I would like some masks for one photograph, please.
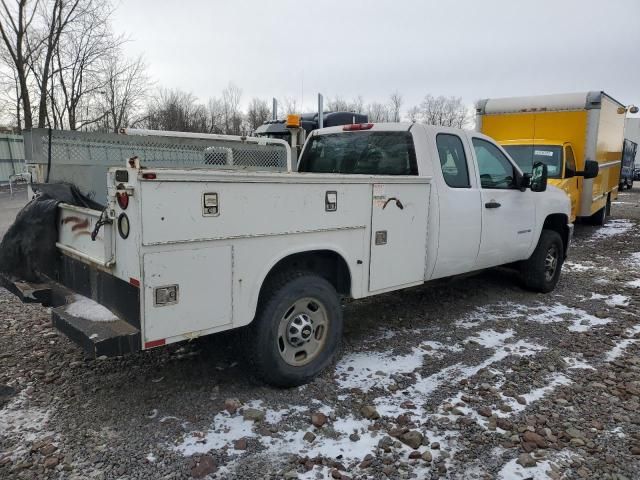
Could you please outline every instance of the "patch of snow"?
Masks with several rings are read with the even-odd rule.
[[[628,328],[625,332],[625,336],[628,337],[619,341],[612,349],[608,351],[605,357],[605,361],[611,362],[623,355],[626,350],[630,345],[638,342],[638,339],[634,338],[640,331],[640,325],[635,325],[634,327]]]
[[[535,466],[526,468],[517,463],[517,458],[515,458],[505,464],[498,473],[497,478],[500,480],[517,480],[521,479],[534,480],[547,480],[551,478],[548,474],[551,469],[549,460],[538,461]]]
[[[512,410],[508,416],[510,416],[523,410],[529,405],[541,399],[557,388],[556,387],[572,383],[572,380],[560,373],[555,373],[547,378],[546,385],[532,390],[527,393],[520,395],[526,399],[526,405],[521,404],[511,397],[503,397],[504,402],[511,406]],[[498,413],[499,416],[507,416],[501,413]]]
[[[601,239],[610,237],[622,234],[627,232],[633,228],[634,224],[630,220],[626,219],[613,219],[608,222],[602,227],[600,228],[593,234],[592,239]]]
[[[456,321],[454,326],[461,328],[468,329],[473,328],[487,322],[499,320],[516,318],[521,315],[518,312],[518,305],[511,302],[500,302],[495,304],[483,307],[478,307],[464,318]]]
[[[594,269],[596,265],[591,262],[579,263],[571,261],[565,261],[562,266],[563,270],[571,272],[579,272],[579,273]]]
[[[94,301],[86,297],[76,294],[74,296],[73,303],[71,303],[65,307],[65,312],[73,316],[78,317],[97,322],[108,322],[118,320],[118,317],[105,307]]]
[[[478,344],[486,348],[495,348],[499,346],[504,344],[505,340],[511,338],[514,334],[514,330],[508,330],[504,332],[497,332],[493,330],[484,330],[466,340],[468,342],[473,342]]]
[[[14,445],[13,452],[8,456],[14,461],[25,456],[29,453],[29,448],[27,445],[42,436],[47,435],[46,426],[51,412],[42,408],[30,405],[30,402],[23,390],[11,401],[0,410],[0,436],[9,439],[9,443]]]
[[[634,280],[626,282],[626,286],[627,285],[633,288],[640,288],[640,279],[635,279],[637,280]]]
[[[521,340],[514,343],[504,343],[513,333],[509,331],[504,334],[495,335],[494,330],[479,332],[475,338],[485,339],[493,345],[494,353],[489,357],[477,365],[466,365],[462,363],[458,363],[445,368],[427,377],[422,377],[419,373],[415,374],[416,382],[403,390],[385,395],[374,400],[375,407],[382,416],[396,416],[403,412],[421,417],[426,413],[421,406],[428,398],[444,384],[455,384],[464,379],[472,377],[482,369],[502,360],[510,355],[525,356],[530,356],[544,349],[544,347]],[[407,412],[399,406],[405,400],[410,400],[416,405],[416,409]]]
[[[345,389],[358,388],[366,392],[374,387],[386,387],[393,383],[392,375],[405,372],[411,372],[422,366],[425,352],[414,347],[412,353],[404,355],[394,355],[389,352],[362,352],[350,354],[341,360],[336,367],[337,382],[340,387]]]
[[[534,307],[529,310],[534,311],[538,311],[542,312],[534,315],[529,315],[528,320],[538,322],[543,324],[569,321],[573,323],[567,329],[575,332],[583,332],[588,331],[591,327],[610,323],[612,319],[606,318],[600,318],[590,314],[581,309],[567,306],[562,304],[556,303],[555,305],[547,306]]]
[[[225,411],[217,414],[214,418],[212,428],[207,432],[193,432],[187,435],[174,449],[186,456],[191,456],[195,454],[204,453],[210,450],[216,450],[230,445],[232,446],[234,441],[246,437],[254,437],[255,435],[252,430],[253,422],[248,420],[244,420],[241,415],[231,416]]]
[[[631,254],[630,258],[630,262],[632,266],[636,268],[640,268],[640,252],[635,252]]]
[[[563,357],[563,359],[567,364],[569,369],[587,369],[596,370],[593,366],[584,360],[572,357]]]
[[[153,453],[151,452],[152,453],[148,453],[146,457],[145,457],[148,462],[150,463],[154,463],[158,460],[157,459]]]
[[[606,304],[613,307],[620,306],[628,306],[630,301],[630,297],[618,294],[614,294],[610,296],[605,300]]]

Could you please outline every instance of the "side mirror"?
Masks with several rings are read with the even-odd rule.
[[[532,172],[530,180],[530,187],[531,191],[536,192],[542,192],[546,190],[547,186],[548,174],[548,170],[547,165],[541,162],[536,162],[533,166]]]
[[[581,172],[576,172],[576,175],[582,176],[586,179],[591,179],[597,177],[599,172],[599,166],[598,162],[591,160],[586,160],[584,170]]]

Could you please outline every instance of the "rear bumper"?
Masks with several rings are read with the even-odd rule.
[[[67,312],[68,306],[79,298],[75,292],[56,282],[50,281],[35,284],[22,281],[0,274],[0,284],[26,303],[38,303],[52,307],[51,313],[53,326],[83,348],[86,353],[92,357],[109,356],[117,356],[136,352],[141,350],[141,337],[140,330],[118,316],[109,321],[97,321],[79,316],[72,315]]]

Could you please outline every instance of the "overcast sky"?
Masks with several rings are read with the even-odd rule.
[[[204,100],[219,93],[231,81],[242,88],[245,103],[251,97],[303,98],[306,109],[313,109],[318,91],[329,97],[339,95],[347,100],[361,94],[366,101],[386,101],[389,93],[396,90],[405,96],[403,110],[418,103],[425,94],[459,96],[470,105],[479,98],[599,90],[604,90],[624,104],[640,104],[640,0],[483,0],[435,1],[403,0],[283,1],[151,0],[122,0],[114,20],[115,30],[128,33],[132,41],[127,45],[131,54],[142,53],[158,86],[188,90]]]

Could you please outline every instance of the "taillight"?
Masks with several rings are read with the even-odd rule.
[[[117,192],[116,195],[117,200],[118,204],[122,210],[124,210],[128,207],[129,201],[129,195],[125,192]]]
[[[156,173],[152,172],[145,172],[147,173],[143,173],[142,176],[143,179],[152,180],[156,179]]]
[[[366,130],[370,129],[375,125],[372,123],[361,123],[357,124],[352,124],[344,125],[343,128],[344,131],[353,131]]]

